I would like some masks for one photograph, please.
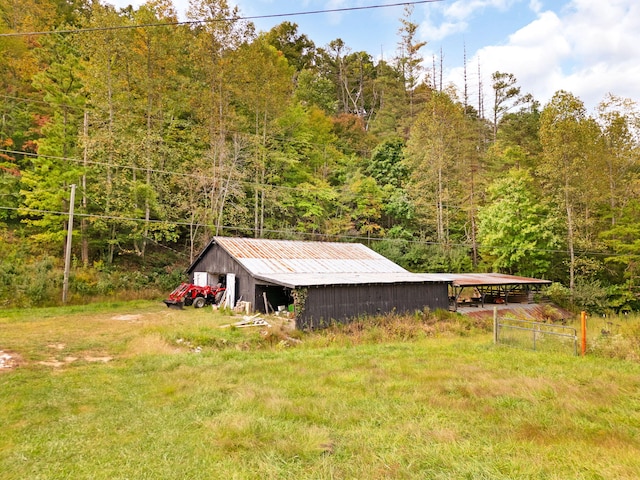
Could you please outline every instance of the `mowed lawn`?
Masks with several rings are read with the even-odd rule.
[[[289,335],[278,328],[219,328],[239,319],[212,313],[211,309],[175,311],[151,302],[0,313],[0,350],[11,353],[20,363],[17,368],[0,370],[0,477],[4,479],[516,479],[640,479],[640,363],[589,356],[582,358],[567,352],[540,352],[491,344],[491,333],[469,331],[465,336],[438,328],[427,334],[396,334],[387,339],[375,328],[356,337],[334,331]]]

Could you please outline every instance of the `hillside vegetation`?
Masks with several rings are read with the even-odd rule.
[[[28,0],[0,4],[0,34],[0,68],[0,300],[4,306],[51,305],[59,302],[72,187],[76,185],[70,300],[76,304],[127,292],[150,297],[174,286],[184,268],[213,235],[225,235],[364,242],[410,270],[436,272],[495,271],[552,279],[566,302],[594,312],[638,310],[640,208],[639,117],[635,101],[608,95],[593,113],[573,93],[559,90],[545,106],[521,89],[513,74],[497,71],[483,82],[492,86],[489,97],[471,100],[451,86],[438,84],[439,71],[424,64],[409,6],[398,20],[398,48],[395,56],[379,61],[366,52],[354,52],[339,37],[325,46],[316,46],[295,23],[287,22],[261,33],[225,0],[196,0],[190,3],[189,24],[179,24],[172,2],[152,2],[120,10],[89,0]]]
[[[640,398],[640,363],[590,352],[585,358],[573,356],[572,350],[538,351],[492,344],[486,325],[472,323],[464,317],[442,313],[365,321],[316,333],[292,332],[271,317],[272,328],[245,329],[225,327],[238,319],[206,309],[170,310],[156,303],[139,302],[85,307],[6,311],[0,319],[0,349],[18,359],[16,368],[0,370],[0,469],[4,480],[32,478],[117,479],[131,478],[202,479],[348,478],[635,479],[640,475]],[[618,336],[634,341],[637,355],[638,336],[629,336],[627,328],[639,325],[638,319],[625,318]],[[601,340],[601,322],[594,319],[588,338]]]

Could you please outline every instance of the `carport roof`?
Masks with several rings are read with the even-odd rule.
[[[454,287],[476,287],[487,286],[510,285],[549,285],[553,282],[547,280],[496,273],[468,273],[466,274],[427,274],[431,277],[441,277],[450,281]]]

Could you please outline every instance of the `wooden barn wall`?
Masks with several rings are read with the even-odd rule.
[[[255,307],[255,280],[240,264],[218,245],[213,245],[205,254],[195,267],[190,275],[190,281],[193,282],[194,278],[193,272],[208,272],[214,274],[221,274],[234,273],[236,276],[236,300],[251,301]]]
[[[432,310],[439,309],[448,309],[448,287],[446,283],[431,283],[427,284],[396,284],[312,287],[308,288],[304,311],[297,315],[296,326],[300,329],[312,329],[321,328],[335,322],[346,323],[362,315],[379,315],[393,312],[412,312],[427,307]]]

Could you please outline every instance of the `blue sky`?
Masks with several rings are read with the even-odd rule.
[[[419,40],[428,42],[423,51],[425,68],[431,71],[434,55],[439,66],[440,50],[443,54],[444,82],[462,88],[464,51],[466,47],[469,90],[475,94],[470,103],[476,102],[479,81],[484,85],[486,106],[490,104],[490,75],[496,71],[514,73],[523,92],[530,93],[544,105],[557,90],[565,89],[580,97],[591,112],[608,93],[640,101],[640,0],[444,0],[439,2],[414,5],[412,21],[419,25]],[[391,59],[396,53],[404,6],[390,6],[349,12],[302,15],[253,20],[259,30],[266,30],[283,21],[297,23],[299,32],[307,35],[319,48],[340,37],[352,51],[366,51],[377,58]],[[238,6],[243,16],[257,16],[342,8],[397,4],[403,0],[227,0]],[[102,0],[117,6],[140,5],[144,0]],[[188,0],[172,0],[182,17],[188,6]]]

